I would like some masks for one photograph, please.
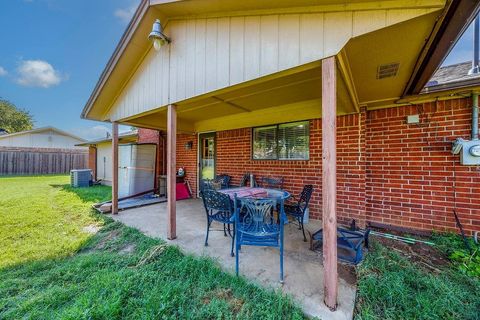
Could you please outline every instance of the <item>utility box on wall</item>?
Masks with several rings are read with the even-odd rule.
[[[452,154],[460,154],[460,161],[462,165],[480,165],[480,140],[466,140],[459,138],[453,142],[452,149]]]

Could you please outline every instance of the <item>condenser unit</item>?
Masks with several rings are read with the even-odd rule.
[[[90,182],[92,179],[92,170],[90,169],[76,169],[70,171],[71,185],[73,187],[88,187],[90,186]]]

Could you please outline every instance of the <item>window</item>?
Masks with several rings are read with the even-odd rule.
[[[265,127],[253,128],[253,159],[277,159],[277,126],[269,126]]]
[[[256,160],[270,160],[274,159],[283,160],[309,160],[309,121],[303,121],[301,122],[288,123],[263,127],[258,127],[253,129],[252,158]]]

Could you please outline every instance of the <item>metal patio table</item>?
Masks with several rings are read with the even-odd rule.
[[[283,200],[287,200],[291,196],[289,192],[283,190],[258,187],[236,187],[232,188],[217,190],[219,192],[229,195],[232,200],[233,200],[236,193],[237,199],[250,197],[255,198],[270,199]]]

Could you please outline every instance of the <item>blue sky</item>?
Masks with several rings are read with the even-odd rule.
[[[90,121],[80,119],[80,113],[105,65],[119,40],[139,0],[0,0],[0,97],[30,111],[34,115],[36,127],[51,125],[79,135],[88,139],[103,136],[110,128],[110,124]],[[471,60],[472,28],[469,28],[445,62],[449,64]]]

